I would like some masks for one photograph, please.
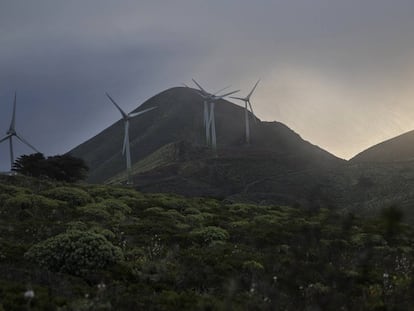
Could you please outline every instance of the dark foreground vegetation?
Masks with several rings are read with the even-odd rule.
[[[34,177],[51,179],[59,181],[74,182],[85,179],[88,171],[88,167],[82,159],[76,158],[68,154],[45,157],[42,153],[35,153],[33,154],[20,156],[13,164],[12,171],[28,176]]]
[[[374,219],[362,219],[348,213],[323,209],[308,211],[303,209],[280,206],[262,206],[225,202],[202,198],[187,199],[173,195],[157,194],[143,194],[127,188],[85,185],[71,185],[19,176],[3,177],[0,181],[0,310],[271,310],[409,310],[414,304],[414,233],[411,227],[401,223],[402,214],[393,206]]]

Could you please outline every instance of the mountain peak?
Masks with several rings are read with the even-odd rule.
[[[133,112],[156,106],[157,109],[132,119],[130,123],[130,138],[132,163],[137,163],[166,145],[176,142],[184,141],[195,147],[199,147],[206,152],[206,158],[212,155],[205,146],[205,130],[203,120],[203,99],[195,89],[184,87],[175,87],[166,90],[150,98]],[[241,156],[255,154],[271,155],[301,159],[298,163],[298,168],[303,167],[304,162],[337,163],[341,161],[322,149],[303,140],[300,136],[283,124],[278,122],[262,122],[257,118],[257,122],[250,122],[251,128],[251,144],[247,146],[245,142],[245,133],[244,108],[223,99],[218,101],[215,106],[215,114],[218,150],[219,157],[233,153]],[[90,182],[104,182],[122,172],[125,168],[125,160],[121,153],[122,142],[124,133],[122,120],[119,120],[109,127],[94,137],[70,151],[70,154],[84,159],[90,167]],[[249,112],[249,117],[253,120],[254,116]]]

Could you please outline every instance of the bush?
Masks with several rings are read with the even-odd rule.
[[[15,195],[19,193],[31,193],[31,191],[29,189],[15,186],[12,185],[0,184],[0,193],[2,194]]]
[[[82,213],[87,215],[93,218],[90,220],[103,220],[110,221],[111,219],[120,221],[124,219],[126,214],[131,214],[131,209],[127,205],[120,201],[115,199],[109,199],[107,200],[103,200],[98,203],[94,203],[88,204],[84,206],[78,207],[77,210]]]
[[[188,202],[189,201],[184,198],[180,196],[176,195],[155,194],[151,194],[146,197],[148,203],[149,203],[153,206],[159,206],[168,209],[183,210],[189,207],[190,207]]]
[[[75,209],[84,216],[85,220],[90,221],[110,221],[112,217],[110,213],[106,210],[104,206],[99,203],[93,203],[78,207]]]
[[[40,195],[28,194],[19,194],[6,200],[3,205],[3,210],[11,215],[16,214],[24,210],[33,216],[40,216],[49,217],[55,214],[59,208],[62,204],[62,202],[50,199]]]
[[[124,214],[128,214],[132,211],[130,207],[126,204],[119,200],[113,199],[110,199],[99,202],[104,206],[105,206],[105,209],[112,214],[116,213],[117,212]]]
[[[98,185],[94,185],[92,186],[88,186],[86,189],[89,194],[93,197],[100,200],[103,199],[119,198],[124,197],[142,198],[142,194],[141,194],[135,190],[130,188],[126,188],[111,186]]]
[[[87,231],[71,230],[48,239],[32,246],[25,254],[26,259],[31,260],[52,271],[56,271],[63,272],[75,275],[80,275],[87,271],[106,268],[122,260],[123,256],[121,249],[112,245],[103,235]]]
[[[66,202],[72,207],[85,205],[85,204],[93,202],[92,197],[88,193],[83,190],[77,188],[67,187],[59,187],[42,192],[42,195],[54,199]]]
[[[229,239],[229,233],[224,229],[219,227],[213,226],[210,226],[199,229],[196,229],[190,232],[190,236],[200,243],[205,244],[210,244],[214,242],[225,241]]]

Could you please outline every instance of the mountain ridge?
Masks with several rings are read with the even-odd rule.
[[[133,164],[143,159],[163,146],[174,142],[185,141],[204,150],[207,156],[212,156],[205,146],[205,140],[202,110],[203,101],[195,89],[177,87],[166,90],[152,97],[137,108],[134,112],[157,105],[157,109],[131,120],[130,131],[131,151]],[[250,146],[246,147],[244,143],[244,108],[224,100],[219,100],[216,105],[216,121],[219,155],[229,149],[242,154],[251,150],[259,153],[284,155],[289,154],[305,154],[317,161],[319,156],[322,162],[335,162],[340,163],[343,161],[319,147],[304,140],[295,132],[280,122],[266,122],[258,120],[251,123],[252,141]],[[121,119],[84,143],[73,149],[68,153],[84,159],[91,168],[90,182],[104,182],[124,170],[124,160],[120,151],[123,132]],[[250,118],[255,118],[250,112]]]
[[[379,143],[366,149],[350,159],[350,162],[382,162],[409,161],[414,159],[414,130],[412,130]]]

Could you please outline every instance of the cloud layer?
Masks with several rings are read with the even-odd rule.
[[[18,131],[47,155],[65,152],[94,135],[118,119],[117,113],[103,95],[107,90],[128,110],[132,110],[146,99],[167,88],[197,78],[213,90],[231,84],[246,93],[258,77],[262,79],[254,98],[255,110],[261,119],[283,121],[306,139],[341,157],[349,158],[366,147],[414,128],[414,114],[411,103],[413,96],[414,62],[414,2],[406,0],[387,1],[383,0],[354,0],[216,1],[177,0],[173,1],[111,1],[105,0],[71,1],[41,0],[34,2],[18,0],[4,0],[0,5],[0,131],[5,132],[8,128],[14,89],[18,94]],[[0,171],[8,169],[8,148],[4,143],[0,147]],[[27,149],[16,144],[17,153],[28,153]]]

